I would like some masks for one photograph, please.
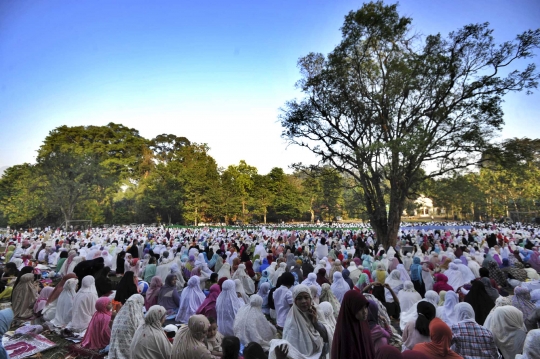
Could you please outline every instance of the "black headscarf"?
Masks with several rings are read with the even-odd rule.
[[[126,301],[131,295],[139,293],[134,281],[134,273],[131,271],[127,271],[122,278],[118,284],[116,290],[115,301],[121,302],[124,305]]]
[[[120,251],[122,252],[118,253],[116,261],[116,273],[119,274],[124,274],[125,268],[125,264],[124,259],[125,261],[125,256],[126,252],[124,251]]]
[[[464,301],[468,303],[473,307],[475,314],[475,320],[479,325],[483,325],[492,308],[495,306],[493,299],[489,296],[483,283],[478,280],[472,281],[472,285],[471,289],[465,297]]]
[[[108,277],[109,272],[110,274],[110,269],[109,267],[105,267],[95,275],[95,285],[98,296],[99,297],[100,297],[109,293],[112,291],[112,283],[110,279]]]
[[[79,288],[83,280],[82,279],[86,276],[94,276],[94,279],[98,273],[104,268],[104,258],[100,257],[90,260],[86,260],[79,263],[74,267],[73,272],[76,274],[79,281]]]
[[[139,253],[137,245],[134,241],[133,243],[129,249],[128,248],[127,253],[131,254],[132,256],[132,258],[139,258]]]

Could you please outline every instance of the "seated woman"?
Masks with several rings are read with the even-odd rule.
[[[207,348],[204,342],[210,324],[207,318],[202,315],[194,315],[189,318],[188,325],[180,328],[175,337],[170,358],[173,359],[214,359],[214,357]]]
[[[95,305],[98,298],[94,284],[95,282],[95,278],[89,275],[84,277],[82,281],[82,286],[73,299],[73,314],[72,319],[67,326],[68,329],[74,332],[81,332],[86,330],[96,310]]]
[[[78,283],[77,278],[71,278],[66,281],[63,287],[62,292],[58,298],[56,308],[55,317],[51,321],[52,324],[58,327],[65,327],[72,319],[73,300],[76,294],[76,287]]]
[[[368,312],[368,322],[371,333],[371,339],[372,339],[375,352],[376,354],[380,347],[388,344],[388,340],[391,336],[391,333],[386,330],[378,324],[379,316],[379,311],[378,304],[373,301],[369,301]]]
[[[283,339],[287,341],[302,354],[309,358],[318,358],[328,353],[328,335],[325,327],[317,319],[317,312],[312,303],[311,291],[306,285],[298,285],[294,288],[293,295],[294,302],[286,319],[283,332]]]
[[[413,351],[422,353],[426,355],[431,359],[447,358],[462,359],[462,357],[450,349],[452,338],[452,332],[448,325],[444,323],[441,319],[435,318],[430,323],[429,327],[431,342],[427,343],[419,343],[414,346]]]
[[[506,305],[501,307],[497,307],[488,316],[483,326],[492,332],[496,344],[499,350],[503,355],[504,358],[513,358],[518,354],[522,353],[524,343],[526,335],[526,331],[524,329],[524,322],[523,313],[518,309],[510,305]]]
[[[268,351],[270,347],[269,342],[274,339],[277,332],[276,328],[270,323],[266,319],[262,311],[262,304],[263,300],[260,296],[256,294],[250,297],[250,303],[242,307],[237,313],[233,327],[235,336],[239,338],[242,344],[245,346],[251,342],[258,342],[264,349]]]
[[[75,274],[71,274],[69,275],[63,276],[59,283],[54,287],[53,291],[48,298],[45,306],[41,313],[43,321],[51,321],[55,318],[56,314],[56,308],[58,303],[58,299],[62,292],[65,284],[67,280],[71,279],[75,279],[77,278]]]
[[[108,356],[111,358],[124,359],[130,359],[130,347],[134,334],[138,327],[144,323],[144,318],[142,310],[144,303],[144,298],[139,294],[134,294],[127,300],[125,304],[116,315],[112,323],[110,343],[109,352]]]
[[[188,287],[183,290],[181,294],[179,307],[177,316],[176,317],[176,322],[187,323],[192,315],[195,314],[200,305],[204,302],[205,298],[204,294],[200,288],[199,283],[199,277],[195,275],[192,275],[188,282]]]
[[[177,278],[175,274],[170,274],[166,276],[165,284],[160,289],[158,297],[157,304],[164,307],[169,315],[177,313],[180,303],[180,297],[177,290],[176,284]]]
[[[358,291],[352,290],[346,293],[344,297],[335,329],[332,345],[332,359],[345,359],[354,358],[373,359],[375,355],[371,334],[367,320],[369,303],[367,299]]]
[[[407,323],[403,332],[402,338],[403,340],[403,350],[412,349],[417,344],[431,341],[430,336],[429,325],[436,315],[436,309],[434,305],[426,301],[421,301],[416,304],[418,314],[418,318]]]
[[[37,290],[34,284],[34,273],[28,273],[21,276],[19,284],[13,289],[12,302],[12,308],[14,315],[14,321],[25,321],[33,317],[33,307],[38,296]]]
[[[118,312],[123,304],[125,304],[126,300],[134,294],[139,294],[137,279],[132,271],[126,271],[117,286],[116,291],[115,297],[113,303],[113,310]]]
[[[156,359],[169,358],[172,350],[172,346],[162,328],[162,325],[165,321],[167,313],[166,309],[161,306],[157,305],[151,307],[144,319],[144,324],[140,325],[133,336],[130,347],[131,359]]]
[[[81,344],[82,347],[89,349],[97,350],[105,348],[110,343],[111,333],[110,323],[112,319],[112,311],[111,313],[112,306],[111,299],[107,297],[103,297],[96,300],[95,307],[96,310],[89,324]]]
[[[147,311],[151,306],[152,306],[157,304],[158,298],[159,293],[161,288],[163,287],[163,283],[160,277],[158,276],[154,276],[151,281],[150,285],[145,295],[145,307]]]

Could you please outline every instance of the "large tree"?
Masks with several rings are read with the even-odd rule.
[[[529,30],[517,36],[515,40],[496,45],[488,23],[468,25],[444,37],[439,34],[422,37],[411,33],[411,19],[398,14],[396,5],[386,5],[381,1],[366,3],[362,8],[347,15],[342,30],[343,41],[327,56],[312,52],[298,61],[302,76],[297,85],[305,95],[303,99],[287,102],[281,117],[283,136],[292,143],[306,147],[319,156],[321,161],[353,176],[362,188],[367,212],[378,239],[386,246],[395,244],[403,210],[410,189],[426,178],[437,176],[452,170],[466,167],[478,159],[475,155],[488,146],[491,138],[503,125],[502,99],[506,93],[536,88],[539,76],[533,63],[520,70],[515,63],[532,57],[540,42],[540,30]],[[423,172],[423,167],[435,169]],[[388,201],[385,187],[388,183]]]

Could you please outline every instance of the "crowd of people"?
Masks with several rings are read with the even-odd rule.
[[[383,247],[369,226],[336,226],[332,228],[175,228],[135,226],[69,231],[49,228],[20,231],[12,230],[0,237],[5,247],[0,285],[0,301],[11,302],[11,307],[0,311],[0,336],[12,329],[40,327],[66,337],[79,337],[81,348],[107,353],[109,359],[215,359],[255,359],[448,358],[540,358],[540,228],[518,224],[472,223],[465,226],[402,227],[395,246]],[[0,358],[8,358],[10,354],[0,347]]]

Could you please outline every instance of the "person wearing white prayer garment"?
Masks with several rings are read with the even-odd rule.
[[[404,287],[397,295],[397,299],[398,297],[401,312],[407,312],[413,306],[422,299],[419,293],[414,289],[414,285],[411,281],[407,281],[404,283]]]
[[[441,318],[446,324],[450,326],[457,323],[457,313],[454,309],[459,302],[459,298],[457,294],[453,291],[447,291],[445,296],[445,300],[443,306],[437,308],[437,317]]]
[[[401,279],[401,275],[399,271],[399,270],[396,269],[391,272],[389,276],[385,279],[385,284],[388,284],[392,289],[397,296],[399,293],[403,288],[404,283]],[[385,298],[387,303],[392,303],[393,301],[393,297],[391,293],[386,288],[385,290]]]
[[[274,303],[277,319],[276,321],[278,329],[282,329],[290,309],[293,304],[293,298],[292,293],[290,289],[294,284],[295,278],[291,273],[287,272],[282,275],[281,286],[274,291],[273,296]]]
[[[182,290],[180,299],[180,303],[177,315],[175,319],[176,322],[187,323],[190,317],[195,314],[197,310],[205,299],[206,298],[204,294],[201,290],[199,284],[199,277],[195,275],[188,280],[188,286]]]
[[[239,338],[242,345],[246,346],[251,342],[258,342],[266,352],[270,347],[270,340],[275,338],[277,331],[275,327],[266,319],[262,311],[263,298],[256,294],[250,298],[250,302],[239,309],[236,316],[233,327],[235,336]]]
[[[96,311],[95,305],[98,298],[95,286],[95,280],[93,276],[85,276],[81,283],[81,287],[73,299],[73,313],[71,321],[66,327],[72,331],[79,332],[86,330],[91,320],[93,315]]]
[[[246,272],[246,268],[245,264],[240,264],[231,279],[236,280],[236,279],[240,280],[246,294],[250,295],[255,293],[255,284],[253,280],[249,276]]]
[[[290,345],[298,350],[305,358],[314,359],[324,357],[328,354],[328,334],[324,325],[318,321],[318,315],[317,311],[312,304],[310,289],[303,285],[299,285],[295,287],[293,294],[293,305],[286,319],[283,331],[283,339],[287,341]]]
[[[236,291],[236,286],[234,280],[226,279],[222,285],[222,291],[219,295],[216,301],[216,308],[218,331],[224,336],[234,336],[234,323],[238,310],[244,305],[242,299],[238,298]]]
[[[343,278],[343,276],[341,272],[334,272],[333,277],[333,282],[331,286],[331,290],[336,297],[339,301],[341,305],[341,303],[346,292],[350,290],[351,288]]]
[[[465,283],[469,283],[474,280],[476,279],[476,278],[468,266],[464,265],[460,258],[453,261],[458,267],[462,274],[463,280],[464,278]]]
[[[454,262],[450,263],[449,268],[444,273],[444,275],[446,275],[448,279],[448,284],[453,287],[454,291],[455,291],[462,286],[467,283],[463,277],[463,276],[459,268]]]
[[[279,264],[278,268],[273,275],[271,279],[272,285],[274,287],[276,286],[278,278],[284,273],[286,272],[286,263],[283,262]]]

